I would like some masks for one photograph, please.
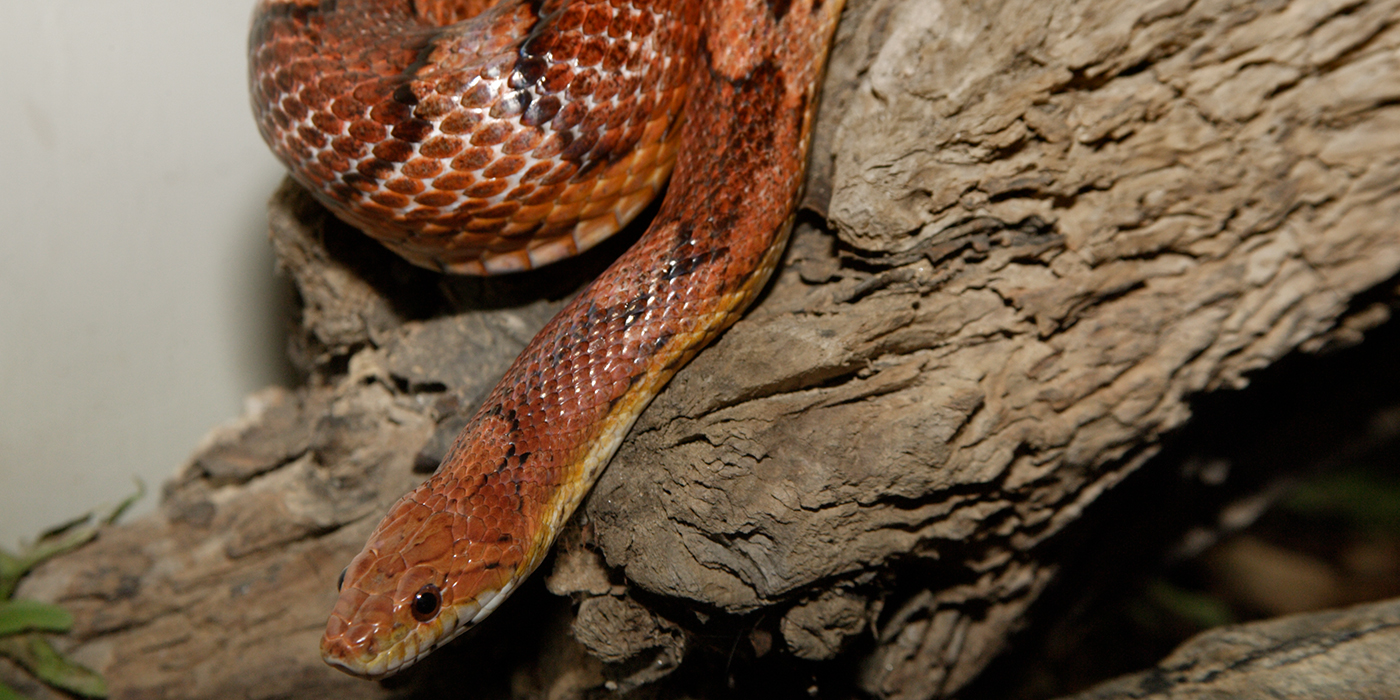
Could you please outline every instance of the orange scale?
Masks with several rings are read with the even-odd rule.
[[[522,203],[529,206],[544,204],[552,204],[558,201],[560,195],[568,186],[563,183],[557,183],[540,187],[530,195],[522,198]]]
[[[539,204],[522,206],[510,217],[512,222],[522,224],[537,225],[548,217],[549,213],[555,209],[555,204],[551,202]]]
[[[498,233],[507,223],[505,219],[488,219],[477,216],[466,223],[463,227],[464,231],[474,233]]]
[[[389,96],[392,88],[388,81],[374,81],[360,84],[350,93],[355,99],[368,104],[377,103]]]
[[[435,84],[434,89],[439,95],[450,96],[454,96],[461,93],[465,88],[470,79],[455,69],[447,71]],[[452,53],[448,55],[454,59],[458,54]],[[460,64],[457,68],[461,68]]]
[[[387,99],[379,102],[369,109],[368,113],[370,118],[387,126],[395,126],[408,120],[412,115],[412,108],[396,101]]]
[[[291,139],[287,139],[285,146],[290,155],[294,156],[294,159],[300,162],[304,162],[312,157],[312,152],[301,140]]]
[[[524,168],[526,160],[519,156],[506,156],[496,160],[488,165],[482,172],[482,176],[488,178],[504,178],[514,174]]]
[[[391,192],[378,192],[370,196],[371,200],[376,203],[385,207],[396,209],[406,207],[409,203],[408,198],[400,194]]]
[[[393,619],[394,600],[389,596],[383,595],[373,595],[368,597],[357,607],[357,616],[361,619]],[[371,622],[351,627],[352,631],[361,627],[369,627],[373,630],[374,626]],[[348,638],[359,638],[357,636]]]
[[[418,221],[430,221],[440,216],[440,210],[435,207],[419,207],[406,212],[404,219],[411,222]]]
[[[344,177],[340,181],[332,182],[329,186],[329,192],[341,201],[347,201],[356,200],[362,198],[365,192],[352,186],[353,182],[347,182]],[[373,192],[372,182],[370,184]]]
[[[667,164],[668,169],[676,159],[679,148],[679,139],[675,140],[662,142],[660,150],[658,152],[657,158],[659,162]]]
[[[406,195],[416,195],[422,192],[426,189],[422,183],[416,180],[402,177],[398,177],[389,180],[384,183],[384,188],[396,193]]]
[[[591,199],[593,190],[597,184],[597,180],[584,180],[586,181],[575,183],[569,186],[559,195],[557,199],[560,204],[573,204],[583,202]]]
[[[371,218],[390,219],[394,218],[398,215],[394,210],[371,201],[360,204],[359,209],[366,217]]]
[[[476,212],[476,215],[483,218],[505,218],[509,217],[521,208],[521,203],[512,201],[507,201],[494,204]]]
[[[621,93],[618,77],[609,75],[600,79],[599,83],[594,92],[594,99],[600,101],[606,100],[610,102],[615,99]]]
[[[521,176],[520,181],[523,183],[528,183],[542,177],[552,169],[552,164],[548,162],[536,162]],[[523,185],[522,187],[527,186],[534,190],[534,185]]]
[[[412,144],[396,139],[390,139],[376,144],[372,150],[375,157],[392,162],[406,162],[415,156]]]
[[[452,100],[437,94],[431,94],[423,98],[413,111],[414,116],[420,119],[432,121],[439,119],[451,113],[457,107]]]
[[[612,8],[601,4],[590,6],[588,13],[581,26],[583,33],[590,35],[598,35],[603,33],[611,22],[613,14]]]
[[[305,164],[306,175],[313,180],[319,185],[323,185],[332,180],[336,179],[336,172],[319,162],[312,161]]]
[[[541,143],[531,155],[543,165],[548,165],[548,160],[562,152],[567,146],[564,136],[557,132],[552,134]]]
[[[509,265],[507,258],[514,258],[522,262],[529,263],[529,256],[525,254],[525,245],[527,241],[515,238],[497,238],[485,247],[491,258],[500,258],[503,265]],[[521,267],[522,270],[528,270],[530,267]],[[491,266],[491,262],[487,262],[487,267]],[[511,252],[510,256],[504,255]]]
[[[539,227],[537,222],[519,222],[512,219],[507,224],[501,231],[500,235],[504,237],[515,237],[524,236],[533,237]]]
[[[535,238],[536,226],[528,226],[508,221],[497,234],[500,239],[504,240],[523,241],[527,246],[530,241]]]
[[[483,108],[489,106],[496,98],[495,92],[490,84],[486,82],[479,82],[466,90],[462,95],[459,100],[462,107],[470,109]]]
[[[571,98],[578,99],[592,94],[601,78],[594,69],[582,69],[587,64],[579,63],[581,70],[577,70],[568,88],[567,94]]]
[[[632,32],[634,36],[643,37],[651,35],[657,28],[655,19],[650,11],[644,11],[637,14],[633,21],[633,25]]]
[[[617,11],[613,21],[608,28],[607,35],[613,39],[621,39],[625,37],[629,34],[638,14],[636,11],[628,11],[624,8],[618,6],[618,3],[614,3],[614,7]]]
[[[448,136],[434,136],[419,146],[419,153],[422,158],[441,159],[453,157],[464,148],[465,142],[459,138]]]
[[[488,147],[474,147],[466,150],[455,157],[451,162],[451,166],[454,170],[466,172],[478,170],[488,165],[495,157],[494,151]]]
[[[476,216],[476,210],[469,210],[463,211],[465,204],[459,204],[455,211],[442,218],[442,224],[449,225],[456,228],[460,234],[472,238],[474,242],[479,238],[481,243],[494,236],[494,234],[474,234],[466,229],[466,224],[470,224]]]
[[[580,132],[598,132],[602,131],[616,109],[615,105],[605,103],[594,106],[586,115],[578,126]],[[595,99],[603,99],[603,98],[595,96]]]
[[[633,150],[642,143],[642,139],[645,129],[645,124],[641,122],[627,124],[621,128],[623,135],[621,141],[623,148],[629,150]]]
[[[338,153],[349,158],[361,158],[367,151],[365,145],[353,138],[346,136],[339,136],[331,140],[331,147]]]
[[[566,161],[561,163],[550,173],[539,180],[539,185],[552,185],[566,182],[573,178],[579,171],[579,164],[572,162]]]
[[[317,149],[322,149],[326,147],[328,143],[326,136],[319,131],[307,126],[303,125],[297,127],[296,132],[299,138],[304,142]]]
[[[580,3],[569,6],[560,14],[555,23],[556,30],[561,32],[573,30],[577,29],[581,27],[587,14],[587,7]]]
[[[600,174],[600,178],[605,179],[614,179],[625,178],[633,169],[632,164],[639,149],[633,149],[628,155],[611,164]]]
[[[627,44],[622,42],[618,42],[611,45],[605,54],[602,63],[604,69],[610,72],[618,71],[627,61],[629,52]]]
[[[439,130],[446,134],[465,134],[473,132],[481,122],[482,118],[479,112],[474,110],[463,110],[452,113],[439,124]]]
[[[281,100],[280,107],[283,112],[294,121],[300,121],[304,119],[309,112],[308,108],[299,100],[295,96],[287,95]]]
[[[393,164],[384,160],[377,158],[370,158],[357,163],[355,169],[358,174],[372,181],[377,181],[392,175],[394,170]]]
[[[554,207],[554,209],[544,220],[546,225],[555,224],[571,224],[575,222],[579,219],[579,214],[585,205],[583,201],[569,203],[562,203]]]
[[[471,173],[455,171],[441,176],[433,180],[433,186],[438,189],[443,190],[463,190],[476,182],[476,178]]]
[[[597,181],[589,199],[596,202],[606,200],[612,200],[620,191],[625,178],[625,173],[618,176],[601,178]],[[585,212],[585,217],[589,216]]]
[[[540,128],[527,128],[511,136],[502,146],[502,153],[506,155],[517,155],[526,153],[537,147],[545,139]]]
[[[454,259],[477,259],[485,252],[484,241],[479,241],[477,235],[460,233],[451,238],[448,248]]]
[[[438,190],[433,190],[415,197],[414,201],[419,204],[438,208],[447,207],[456,203],[458,199],[458,195],[451,192],[445,192]]]
[[[311,115],[311,123],[320,131],[327,134],[340,134],[344,126],[344,122],[330,113],[322,111],[317,111]]]
[[[523,200],[536,190],[535,186],[531,184],[523,184],[506,193],[503,198],[508,200],[519,201]]]
[[[600,217],[610,217],[617,208],[617,197],[606,197],[606,199],[592,199],[577,213],[581,221],[594,220]],[[576,230],[573,236],[581,242],[592,238],[586,237],[582,239]],[[617,225],[615,220],[612,225]],[[585,225],[581,223],[577,225]]]
[[[304,86],[298,96],[302,103],[314,110],[321,110],[329,103],[330,99],[328,95],[316,87],[308,84]],[[314,66],[310,70],[315,71]]]
[[[465,603],[473,600],[473,596],[479,592],[484,581],[485,572],[478,569],[473,569],[468,571],[464,571],[446,582],[454,601]],[[464,548],[453,553],[464,560],[469,556],[468,550]],[[463,542],[461,547],[467,547],[471,543]]]
[[[443,171],[445,165],[440,161],[422,157],[412,159],[403,165],[400,170],[404,176],[419,179],[426,179],[435,177]]]
[[[494,197],[502,193],[509,185],[508,181],[503,179],[480,182],[465,189],[464,193],[468,196],[475,198],[483,198]]]
[[[649,197],[654,190],[655,181],[659,179],[656,173],[648,171],[632,174],[625,178],[619,191],[619,196],[624,199],[645,194]]]
[[[471,144],[475,146],[494,146],[503,142],[513,133],[514,127],[509,121],[499,121],[490,123],[474,131],[470,139]]]
[[[333,100],[330,106],[330,112],[336,117],[345,121],[351,121],[364,115],[368,108],[367,105],[348,96],[343,95]]]
[[[557,62],[549,67],[538,84],[545,94],[556,93],[566,88],[573,77],[573,69],[567,58],[556,54]]]

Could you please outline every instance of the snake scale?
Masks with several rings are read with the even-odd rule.
[[[347,569],[320,648],[325,661],[353,675],[379,679],[406,667],[483,619],[536,568],[646,404],[697,351],[736,320],[766,283],[783,249],[800,195],[819,82],[842,0],[307,0],[261,0],[255,12],[249,46],[252,101],[261,134],[295,177],[333,212],[416,264],[452,273],[489,274],[533,268],[581,252],[626,224],[670,181],[668,192],[644,236],[539,332],[475,413],[433,475],[393,506]]]

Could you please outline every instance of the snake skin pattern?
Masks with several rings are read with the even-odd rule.
[[[642,7],[591,1],[537,8],[529,4],[502,4],[467,22],[453,21],[476,8],[443,2],[341,0],[337,3],[267,2],[260,9],[252,35],[253,102],[263,136],[300,181],[337,214],[417,264],[457,273],[485,274],[527,269],[579,253],[620,229],[654,197],[673,167],[679,134],[676,127],[697,34],[695,8],[659,2]]]
[[[669,193],[644,236],[539,332],[471,419],[434,475],[395,504],[346,571],[321,647],[325,661],[354,675],[375,679],[394,673],[465,631],[496,608],[540,562],[645,405],[698,350],[734,322],[763,287],[780,257],[800,195],[818,82],[843,0],[505,0],[262,0],[255,14],[249,52],[254,110],[264,137],[297,178],[334,212],[417,264],[453,272],[488,273],[525,269],[577,253],[624,225],[653,198],[674,166]]]

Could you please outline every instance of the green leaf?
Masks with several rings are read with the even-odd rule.
[[[104,698],[108,695],[104,679],[97,673],[64,657],[43,637],[37,634],[0,637],[0,655],[10,658],[46,684],[84,697]]]
[[[67,531],[55,538],[41,541],[32,546],[9,562],[0,562],[6,564],[0,571],[0,600],[7,600],[12,596],[19,579],[40,563],[61,553],[72,550],[93,539],[97,533],[96,527],[82,527]]]
[[[107,525],[112,524],[133,505],[146,494],[144,481],[139,478],[134,478],[137,490],[132,494],[116,505],[107,515],[101,518],[102,524]]]
[[[1234,623],[1236,618],[1228,605],[1218,598],[1207,594],[1179,587],[1161,579],[1156,579],[1146,591],[1149,600],[1173,614],[1190,622],[1200,629],[1206,629]]]
[[[94,515],[89,513],[60,525],[44,533],[36,543],[17,554],[0,549],[0,600],[6,600],[11,597],[20,579],[33,568],[48,559],[79,547],[96,537],[100,525],[112,523],[145,494],[144,482],[136,479],[137,490],[118,504],[107,514],[98,518],[99,525],[85,525]]]
[[[4,683],[0,681],[0,700],[30,700],[28,698]]]
[[[73,617],[68,611],[58,606],[30,600],[9,600],[0,602],[0,635],[7,635],[25,631],[37,631],[66,632],[73,626]]]
[[[1388,533],[1400,533],[1400,478],[1384,473],[1374,473],[1362,465],[1347,470],[1319,476],[1301,484],[1284,500],[1283,505],[1295,513],[1316,518],[1330,516],[1343,518],[1357,528]]]
[[[3,549],[0,549],[0,600],[8,599],[19,579],[25,572],[22,561],[15,555]]]

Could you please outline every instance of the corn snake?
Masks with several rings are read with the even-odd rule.
[[[435,474],[395,504],[346,571],[321,647],[327,663],[367,679],[389,676],[455,637],[487,615],[536,568],[643,408],[687,360],[736,320],[765,284],[781,255],[801,192],[818,85],[842,0],[505,0],[262,0],[256,11],[250,43],[250,79],[260,131],[294,176],[334,212],[416,264],[459,274],[488,274],[532,268],[578,253],[625,225],[670,181],[669,192],[644,236],[539,332],[471,419]]]

